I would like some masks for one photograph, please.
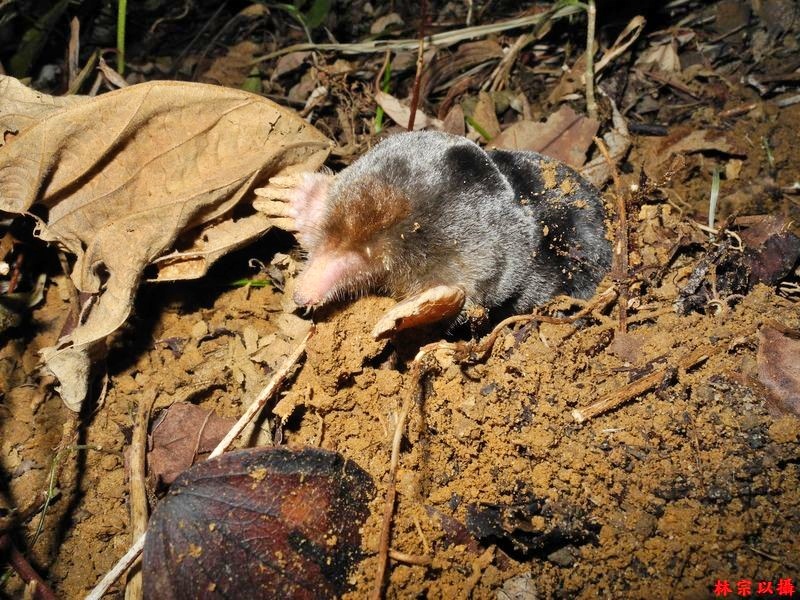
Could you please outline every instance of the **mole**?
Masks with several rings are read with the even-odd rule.
[[[605,214],[599,191],[567,165],[535,152],[495,149],[486,151],[464,137],[433,131],[418,131],[391,135],[335,176],[328,173],[307,173],[287,181],[270,180],[270,186],[256,192],[273,200],[269,212],[282,219],[286,228],[292,229],[309,257],[295,284],[294,302],[305,308],[371,292],[384,292],[408,306],[432,290],[444,290],[447,306],[430,319],[461,316],[473,307],[485,307],[491,319],[526,313],[557,295],[589,298],[610,267],[612,252],[606,233]]]

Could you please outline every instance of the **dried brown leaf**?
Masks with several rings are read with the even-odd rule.
[[[231,598],[282,598],[305,599],[339,598],[351,587],[350,578],[352,569],[363,557],[360,529],[369,513],[368,505],[375,492],[374,484],[368,474],[356,464],[333,452],[312,448],[293,450],[283,447],[252,449],[228,453],[195,466],[177,479],[152,516],[143,555],[144,597],[148,599]]]
[[[608,98],[612,111],[612,121],[613,127],[602,136],[613,164],[609,164],[605,156],[601,153],[580,169],[581,175],[599,188],[612,177],[612,170],[620,163],[627,153],[631,144],[630,137],[626,122],[612,99]]]
[[[800,340],[792,338],[777,329],[765,325],[759,332],[759,346],[757,355],[758,373],[759,380],[771,393],[774,409],[781,413],[800,416],[800,353]]]
[[[565,105],[549,116],[545,123],[526,121],[520,121],[507,129],[490,143],[488,147],[536,151],[561,161],[573,167],[580,167],[585,163],[586,153],[600,125],[594,120],[577,113]]]
[[[454,54],[440,52],[423,74],[420,87],[422,97],[426,97],[434,89],[456,77],[461,76],[472,68],[485,63],[495,63],[504,57],[503,49],[496,40],[481,40],[462,44]]]
[[[153,426],[150,437],[147,461],[148,467],[148,477],[154,488],[161,484],[170,485],[178,475],[197,462],[205,459],[233,426],[235,419],[222,417],[212,412],[189,403],[178,402],[163,411]]]
[[[409,122],[411,111],[409,107],[405,105],[397,98],[385,92],[379,91],[375,95],[375,99],[378,105],[382,107],[387,115],[400,126],[406,127]],[[415,116],[414,130],[417,130],[432,126],[437,129],[441,129],[442,123],[440,120],[428,116],[418,109]]]
[[[464,111],[460,105],[456,103],[448,112],[443,121],[442,130],[447,133],[463,136],[466,134],[466,128]]]
[[[392,26],[396,26],[400,27],[404,25],[404,22],[401,16],[395,12],[391,12],[376,19],[370,27],[370,33],[374,35],[383,33],[386,30]]]
[[[286,74],[295,70],[300,67],[311,54],[311,51],[303,51],[299,52],[292,52],[284,55],[279,58],[270,76],[270,80],[273,81]]]
[[[262,46],[251,41],[245,40],[229,48],[225,54],[213,59],[196,79],[202,83],[208,83],[220,85],[240,86],[250,73],[253,68],[253,58],[262,50]]]
[[[91,307],[84,307],[84,321],[56,347],[42,350],[48,365],[62,383],[62,398],[76,411],[85,393],[85,386],[66,379],[86,360],[80,356],[123,323],[130,312],[133,295],[147,265],[171,250],[179,236],[195,231],[204,248],[192,247],[187,263],[201,256],[205,267],[224,252],[264,232],[271,224],[262,217],[254,217],[242,227],[238,239],[223,222],[256,182],[273,176],[318,169],[331,147],[327,139],[292,112],[262,98],[242,91],[200,84],[153,82],[134,86],[41,113],[41,119],[30,124],[0,150],[0,186],[4,190],[0,210],[25,214],[36,203],[48,214],[38,222],[38,236],[47,241],[55,241],[77,257],[71,277],[80,292],[97,296]],[[43,95],[42,103],[50,108],[57,100]],[[187,277],[203,273],[205,268],[195,268]],[[7,113],[5,99],[1,98],[0,112]],[[14,86],[3,77],[0,85]]]
[[[0,134],[0,146],[6,133],[16,133],[31,125],[48,114],[59,110],[65,107],[79,104],[89,99],[81,96],[68,96],[58,97],[50,96],[29,88],[13,77],[0,77]]]
[[[491,95],[485,91],[481,91],[478,96],[478,100],[472,113],[472,117],[479,126],[488,134],[490,139],[494,139],[501,134],[500,124],[497,118],[496,113],[495,103]]]

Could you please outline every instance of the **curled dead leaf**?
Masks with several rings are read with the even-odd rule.
[[[390,94],[378,90],[375,95],[375,99],[378,105],[382,107],[388,116],[398,124],[405,127],[409,121],[411,113],[410,108],[406,106],[398,99]],[[414,131],[428,127],[432,127],[436,129],[441,129],[443,123],[436,118],[430,117],[417,108],[415,116],[414,127]]]

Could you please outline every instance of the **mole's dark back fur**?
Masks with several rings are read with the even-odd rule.
[[[523,313],[561,293],[581,298],[590,297],[611,264],[611,247],[605,236],[603,204],[597,190],[566,165],[533,152],[494,150],[487,152],[465,138],[437,132],[416,132],[391,136],[338,175],[332,185],[328,200],[331,206],[344,201],[346,188],[369,180],[392,188],[408,201],[409,210],[393,226],[374,232],[374,246],[383,249],[381,261],[387,275],[381,286],[396,296],[406,296],[438,284],[463,286],[470,303],[510,312]]]

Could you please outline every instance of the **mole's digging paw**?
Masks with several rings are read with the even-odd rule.
[[[441,285],[428,289],[401,302],[385,313],[383,317],[377,322],[372,331],[372,336],[377,339],[388,337],[401,330],[439,322],[457,316],[463,307],[466,295],[462,287]]]
[[[300,243],[307,248],[324,217],[325,204],[332,175],[325,173],[304,172],[290,175],[277,176],[269,179],[267,186],[254,190],[259,199],[253,202],[254,208],[274,219],[276,226],[297,234]]]

